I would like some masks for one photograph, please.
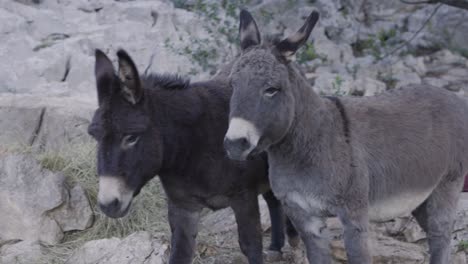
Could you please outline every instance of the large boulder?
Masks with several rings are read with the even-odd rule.
[[[125,264],[129,263],[136,264],[162,264],[167,262],[169,251],[169,244],[158,236],[154,236],[147,232],[142,231],[134,233],[123,239],[115,238],[96,240],[85,243],[82,247],[76,250],[66,262],[66,264]]]
[[[0,248],[0,264],[27,264],[40,263],[43,258],[44,254],[44,249],[42,245],[38,242],[27,241],[23,241],[13,244],[4,245],[4,246]]]
[[[27,155],[16,154],[18,155],[0,155],[0,213],[0,243],[15,240],[38,241],[48,244],[58,244],[63,237],[63,232],[71,230],[83,230],[92,224],[93,215],[88,201],[80,187],[76,187],[69,191],[66,187],[63,175],[54,173],[41,167],[35,159]]]
[[[0,48],[0,59],[10,63],[0,65],[0,92],[27,93],[68,96],[72,95],[89,96],[94,92],[94,49],[99,48],[109,53],[114,60],[117,48],[125,48],[134,58],[142,74],[147,67],[157,72],[198,73],[195,78],[206,78],[211,70],[223,60],[230,58],[237,53],[234,44],[228,42],[227,38],[220,34],[216,35],[218,25],[213,24],[213,20],[197,13],[174,7],[170,1],[125,1],[102,0],[98,1],[45,1],[41,4],[31,6],[12,1],[5,1],[0,8],[0,14],[9,23],[1,23],[0,30],[3,44]],[[224,19],[221,14],[216,14],[217,18]],[[62,22],[66,16],[66,23]]]
[[[92,114],[97,107],[96,99],[90,99],[63,97],[54,97],[31,95],[20,95],[2,94],[0,97],[0,130],[3,131],[0,135],[0,146],[7,148],[14,146],[29,147],[34,146],[36,150],[61,150],[66,146],[88,142],[91,140],[87,133],[87,128],[90,122]]]
[[[466,52],[468,49],[467,43],[468,39],[466,32],[468,32],[468,13],[466,10],[446,5],[442,5],[437,11],[429,23],[413,42],[412,44],[426,47],[443,46]],[[407,16],[407,23],[408,33],[412,34],[419,30],[423,24],[434,11],[437,5],[422,5],[420,9]]]

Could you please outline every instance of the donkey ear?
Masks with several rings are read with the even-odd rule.
[[[255,45],[259,45],[261,42],[260,32],[259,31],[256,23],[254,19],[251,14],[247,11],[245,10],[241,10],[240,15],[239,37],[240,37],[241,50],[244,50],[250,47]]]
[[[276,48],[284,59],[287,61],[292,61],[293,56],[300,47],[305,44],[310,35],[312,30],[316,24],[319,18],[319,14],[317,11],[313,11],[309,16],[306,21],[304,25],[294,34],[283,40],[276,45]]]
[[[134,63],[128,54],[123,50],[121,49],[117,52],[119,68],[118,73],[119,78],[122,84],[122,94],[126,100],[132,104],[135,104],[139,102],[142,96],[142,90],[140,78],[136,67]]]
[[[99,105],[101,104],[105,97],[109,96],[112,92],[115,76],[114,68],[110,60],[102,50],[96,49],[95,54],[95,75],[97,88],[98,100]]]

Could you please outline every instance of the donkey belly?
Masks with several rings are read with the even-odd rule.
[[[424,191],[407,191],[395,195],[391,195],[382,199],[375,201],[370,203],[369,208],[369,217],[371,221],[375,221],[379,222],[383,221],[387,221],[397,217],[410,214],[414,210],[427,199],[432,192],[432,190],[428,190]]]

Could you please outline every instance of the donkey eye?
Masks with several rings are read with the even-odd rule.
[[[264,90],[264,95],[268,97],[272,97],[280,91],[280,89],[278,88],[272,87],[270,87]]]
[[[122,143],[121,141],[122,148],[127,149],[134,146],[138,141],[139,140],[139,136],[135,134],[126,134],[122,139]]]

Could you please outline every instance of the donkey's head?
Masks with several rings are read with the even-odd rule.
[[[307,40],[319,17],[317,12],[312,12],[302,27],[293,35],[283,40],[270,43],[261,43],[260,33],[252,16],[247,11],[243,10],[240,15],[240,37],[242,54],[234,66],[231,73],[231,82],[233,93],[230,103],[230,121],[228,130],[226,134],[224,144],[229,156],[234,159],[245,160],[251,153],[264,151],[271,145],[281,140],[289,129],[294,118],[295,102],[294,87],[297,81],[296,72],[289,63],[293,58],[296,52]]]
[[[101,50],[96,50],[95,59],[95,73],[99,106],[88,129],[89,134],[98,142],[97,165],[97,170],[99,177],[99,187],[98,202],[101,209],[107,216],[116,218],[126,215],[132,200],[140,191],[144,184],[154,177],[161,164],[162,152],[160,138],[157,131],[150,121],[145,93],[136,67],[129,55],[123,49],[117,52],[119,68],[117,74],[109,58]]]

